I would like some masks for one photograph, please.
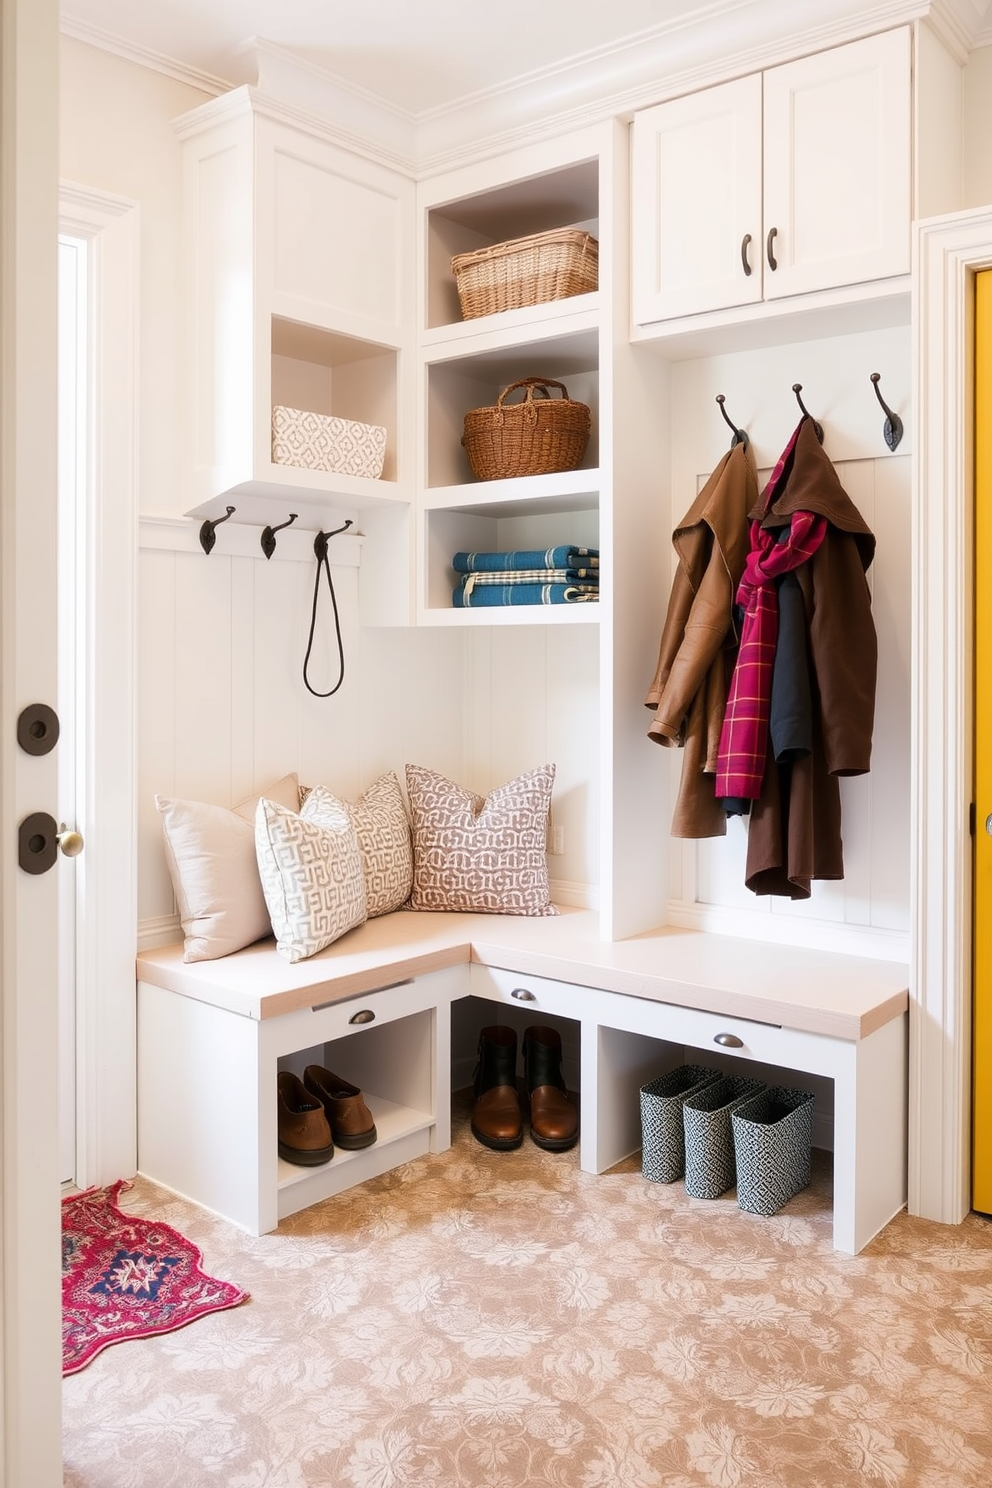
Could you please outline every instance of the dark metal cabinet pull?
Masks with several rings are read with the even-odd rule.
[[[751,276],[753,271],[748,256],[748,249],[752,241],[752,235],[748,233],[744,235],[741,245],[741,256],[743,268],[745,276]]]
[[[730,1033],[719,1033],[714,1038],[714,1042],[719,1045],[728,1048],[744,1048],[743,1040],[734,1034]]]
[[[516,988],[511,991],[511,996],[518,1000],[532,1002],[537,1000],[534,993],[527,989],[523,988]]]
[[[375,1012],[370,1009],[364,1009],[353,1014],[349,1020],[349,1024],[368,1024],[375,1020]]]
[[[774,240],[777,235],[778,229],[774,227],[769,229],[766,242],[766,253],[769,266],[772,271],[777,270],[778,262],[774,254],[773,248]]]

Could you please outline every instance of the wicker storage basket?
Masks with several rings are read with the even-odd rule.
[[[745,1100],[760,1093],[765,1087],[762,1081],[746,1077],[725,1076],[687,1097],[683,1107],[685,1146],[685,1192],[694,1198],[715,1199],[735,1185],[736,1175],[732,1122],[732,1111]]]
[[[580,465],[588,442],[591,420],[588,406],[570,399],[564,384],[551,379],[531,377],[515,382],[502,390],[495,405],[472,410],[465,415],[463,443],[472,471],[478,480],[488,480],[572,470]],[[518,388],[526,389],[524,402],[510,404],[505,401],[508,395]],[[561,398],[552,399],[549,388],[560,389]]]
[[[272,424],[272,462],[298,468],[378,479],[381,475],[384,462],[387,432],[385,427],[280,406],[273,407]]]
[[[784,1087],[772,1087],[740,1105],[732,1113],[739,1207],[747,1212],[768,1216],[777,1213],[789,1199],[809,1185],[811,1169],[811,1146],[814,1098],[809,1091]]]
[[[509,309],[565,298],[595,290],[598,282],[598,242],[581,229],[564,228],[532,235],[482,249],[456,255],[451,261],[463,317],[467,320]]]
[[[683,1106],[686,1099],[721,1077],[720,1071],[705,1066],[687,1064],[678,1067],[640,1087],[642,1138],[642,1173],[645,1178],[655,1182],[672,1183],[683,1176],[685,1169],[685,1152]]]

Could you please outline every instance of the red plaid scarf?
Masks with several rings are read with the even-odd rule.
[[[801,510],[792,516],[788,539],[779,542],[779,531],[762,529],[760,519],[751,522],[750,549],[736,598],[744,610],[740,644],[721,732],[715,790],[718,798],[732,797],[754,800],[759,799],[765,767],[773,667],[778,633],[778,599],[776,579],[811,558],[823,540],[826,530],[826,518]]]

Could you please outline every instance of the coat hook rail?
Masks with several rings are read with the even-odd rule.
[[[734,425],[725,409],[725,394],[716,394],[716,401],[719,406],[722,417],[733,432],[733,438],[731,442],[731,450],[739,443],[747,446],[750,438],[745,430]]]
[[[298,519],[298,514],[291,513],[288,520],[276,526],[265,526],[260,538],[260,544],[266,559],[271,559],[276,549],[276,533],[292,525]]]
[[[802,388],[802,384],[796,383],[792,385],[792,389],[796,397],[800,410],[804,416],[811,419],[816,437],[821,445],[824,439],[824,432],[821,424],[813,418],[804,404],[801,397]]]
[[[876,372],[869,375],[878,401],[886,415],[883,431],[883,436],[888,447],[892,452],[896,449],[903,435],[904,427],[901,418],[887,405],[880,392],[879,386],[880,374]]]
[[[214,520],[205,520],[200,528],[199,537],[200,544],[205,554],[209,555],[216,543],[216,527],[229,519],[234,514],[236,507],[229,505],[226,509],[225,515]]]

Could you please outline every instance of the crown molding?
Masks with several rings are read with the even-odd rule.
[[[926,20],[960,64],[976,44],[992,43],[992,25],[985,24],[985,0],[878,0],[864,7],[851,0],[804,0],[801,20],[783,32],[780,10],[758,0],[715,0],[706,10],[521,76],[503,86],[482,90],[438,108],[414,113],[348,81],[282,45],[254,37],[237,50],[231,71],[254,73],[254,82],[237,84],[201,72],[64,16],[63,32],[154,69],[213,95],[218,102],[202,106],[213,120],[224,116],[222,97],[233,114],[249,106],[272,117],[304,128],[386,167],[419,180],[530,143],[633,113],[637,109],[894,27]],[[175,121],[180,137],[195,131],[206,116],[196,108]]]
[[[265,92],[253,85],[244,84],[230,90],[220,97],[186,112],[172,121],[172,126],[180,140],[192,137],[208,127],[249,114],[258,115],[298,128],[372,162],[410,178],[416,177],[416,162],[411,152],[400,153],[376,142],[360,129],[341,127],[324,113],[286,102],[284,97]]]
[[[232,86],[230,81],[189,66],[173,58],[77,19],[63,12],[60,18],[60,30],[61,34],[164,75],[198,90],[216,96],[226,93]]]

